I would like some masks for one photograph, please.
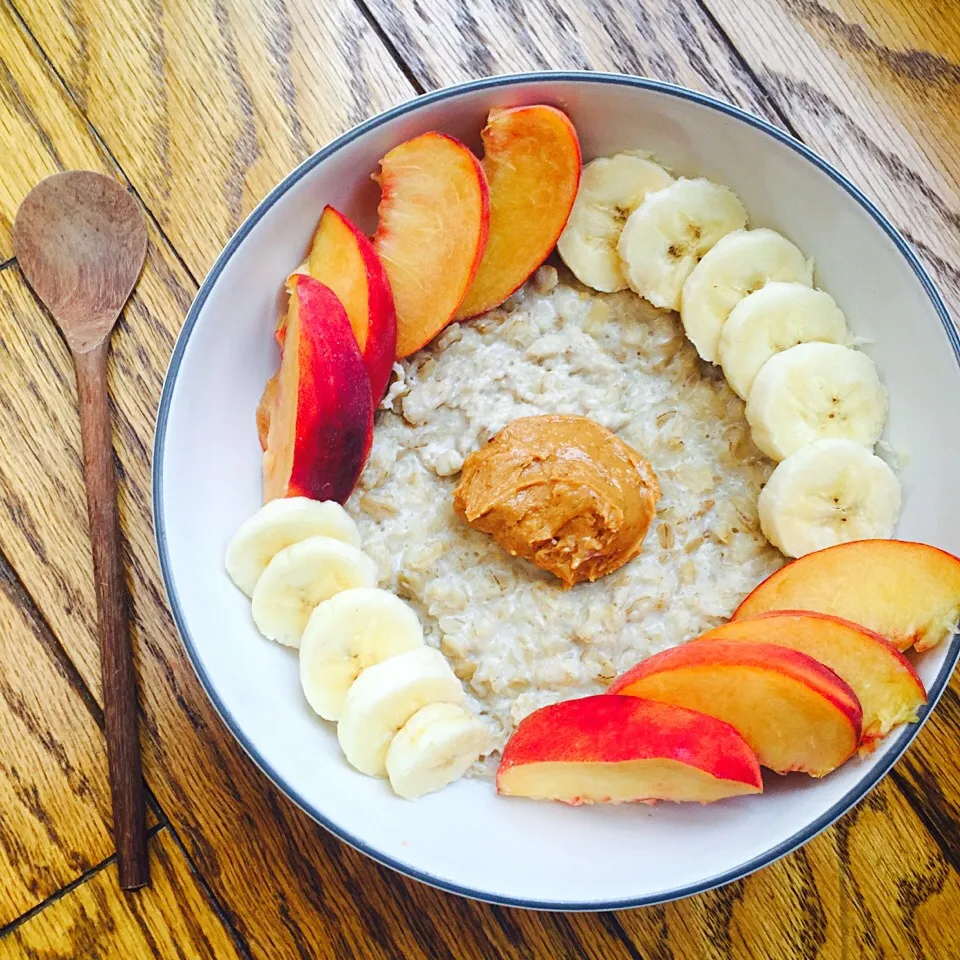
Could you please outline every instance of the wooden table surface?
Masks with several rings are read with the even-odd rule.
[[[740,104],[803,140],[859,183],[917,247],[955,314],[960,314],[960,7],[955,0],[189,0],[0,0],[0,684],[0,958],[494,958],[906,958],[960,958],[960,680],[955,680],[914,746],[870,797],[807,846],[744,881],[668,906],[615,913],[554,915],[491,907],[445,895],[379,867],[314,824],[259,774],[207,703],[181,647],[163,598],[150,520],[150,457],[157,403],[168,356],[198,284],[243,217],[291,167],[355,123],[424,91],[477,76],[542,68],[616,70],[684,84]],[[111,370],[117,459],[142,709],[141,735],[150,807],[152,886],[132,895],[118,893],[111,841],[94,608],[73,379],[67,352],[12,259],[11,226],[18,203],[38,179],[68,167],[105,171],[128,185],[148,216],[150,237],[146,269],[115,336]]]

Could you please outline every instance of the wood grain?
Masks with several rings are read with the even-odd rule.
[[[103,736],[84,699],[84,688],[43,623],[30,612],[29,601],[5,563],[0,562],[0,652],[4,668],[0,672],[0,725],[4,742],[0,761],[0,928],[112,854],[110,806]]]
[[[0,938],[0,958],[12,960],[112,960],[116,958],[181,958],[195,960],[239,960],[242,955],[219,917],[210,910],[206,895],[169,830],[164,827],[149,840],[152,884],[135,894],[119,894],[116,864],[109,864]]]
[[[326,9],[307,3],[211,4],[213,22],[196,27],[172,7],[124,4],[121,16],[90,0],[64,5],[20,4],[21,11],[79,106],[59,87],[22,31],[0,32],[0,56],[10,76],[0,75],[0,145],[27,142],[26,163],[0,189],[18,203],[17,187],[60,165],[59,157],[89,151],[94,168],[112,167],[84,126],[80,110],[88,115],[177,250],[154,230],[145,277],[121,327],[111,373],[117,403],[115,440],[122,469],[121,508],[131,567],[138,663],[144,697],[146,777],[252,956],[262,957],[768,957],[937,956],[933,916],[956,910],[956,867],[927,830],[943,839],[958,823],[947,736],[935,724],[910,757],[925,758],[928,741],[937,748],[929,760],[943,797],[935,816],[924,813],[909,764],[900,780],[910,792],[909,803],[889,779],[869,803],[799,853],[725,890],[652,910],[600,915],[544,915],[488,907],[444,895],[378,868],[316,827],[266,783],[224,731],[184,662],[161,597],[150,532],[148,463],[153,411],[172,337],[194,290],[189,271],[202,272],[244,211],[312,144],[411,91],[357,11],[346,2]],[[640,8],[622,3],[440,4],[374,4],[375,14],[424,86],[535,64],[633,69],[718,92],[776,120],[779,108],[761,89],[699,6],[688,2]],[[83,574],[89,566],[66,355],[15,271],[0,272],[0,318],[17,315],[31,335],[0,329],[8,354],[0,356],[0,436],[29,437],[16,451],[0,444],[0,541],[93,690],[97,690],[92,593]],[[38,375],[36,351],[52,359],[49,376]],[[8,202],[0,193],[0,255]]]
[[[908,4],[885,0],[766,0],[745,4],[732,0],[704,0],[721,25],[734,39],[738,50],[770,92],[780,111],[802,138],[856,181],[918,248],[931,269],[954,314],[960,316],[960,111],[960,19],[954,5],[940,0],[917,0]]]
[[[183,6],[130,0],[84,0],[74,3],[18,3],[14,3],[113,155],[129,177],[197,279],[202,276],[245,215],[293,167],[343,130],[415,93],[351,0],[228,0]]]
[[[539,69],[576,69],[609,70],[654,77],[707,92],[740,104],[778,123],[776,112],[763,90],[740,68],[737,57],[694,0],[639,4],[624,0],[587,3],[573,0],[370,0],[369,8],[421,84],[430,89],[483,76]]]
[[[960,904],[960,877],[891,780],[887,779],[847,816],[800,851],[744,881],[678,904],[618,915],[644,957],[696,957],[700,960],[764,960],[771,958],[906,958],[921,960],[958,955],[958,931],[929,922],[934,915],[950,917]],[[658,936],[651,937],[650,913],[660,915]]]

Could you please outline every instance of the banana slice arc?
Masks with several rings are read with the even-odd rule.
[[[887,415],[887,396],[872,360],[863,353],[842,345],[816,342],[797,345],[771,357],[756,375],[745,412],[755,444],[773,460],[783,460],[805,445],[824,438],[846,439],[871,449],[881,436]]]
[[[722,328],[718,348],[718,358],[728,383],[743,400],[748,399],[755,377],[766,361],[776,354],[798,344],[812,342],[845,344],[849,338],[849,332],[844,315],[830,295],[802,283],[774,281],[746,296],[734,306]]]
[[[462,704],[464,693],[460,682],[442,654],[434,648],[424,646],[389,658],[364,670],[350,688],[345,699],[337,729],[338,739],[348,762],[361,772],[372,776],[385,777],[387,773],[385,764],[387,752],[397,732],[419,710],[428,704],[440,702]]]
[[[901,488],[897,477],[886,463],[860,444],[844,439],[822,439],[803,447],[778,464],[758,499],[758,512],[762,530],[767,539],[788,557],[796,557],[837,544],[861,539],[888,538],[893,534],[901,506]]]
[[[486,728],[479,720],[460,705],[448,703],[433,703],[422,708],[413,715],[396,734],[386,754],[385,764],[392,788],[399,796],[412,800],[441,789],[462,776],[479,758],[488,746],[489,737]]]
[[[617,245],[623,225],[648,194],[669,186],[675,179],[663,168],[641,153],[623,152],[613,156],[592,160],[584,166],[576,199],[565,227],[557,243],[558,252],[566,265],[583,284],[602,292],[615,292],[628,288],[622,270]]]
[[[355,523],[340,504],[333,501],[316,501],[303,497],[275,499],[269,502],[241,525],[228,546],[225,559],[226,570],[236,586],[251,597],[257,581],[270,561],[282,549],[311,536],[327,536],[359,548],[360,536]]]
[[[715,363],[722,329],[731,311],[743,298],[772,281],[798,282],[810,286],[813,281],[813,265],[794,244],[773,230],[762,228],[732,232],[719,240],[694,269],[684,284],[681,296],[681,317],[686,333],[703,360]]]
[[[392,656],[423,646],[423,631],[416,613],[395,594],[376,588],[360,587],[342,591],[319,604],[311,615],[301,638],[299,661],[301,683],[306,699],[315,712],[326,720],[339,720],[348,690],[363,670]]]
[[[257,581],[252,598],[252,615],[258,630],[266,637],[288,646],[299,647],[302,635],[315,606],[345,589],[374,586],[377,578],[376,567],[373,561],[358,548],[326,536],[313,536],[285,548],[274,556]]]
[[[648,195],[627,220],[619,237],[618,250],[627,282],[632,289],[657,307],[675,310],[679,309],[683,284],[699,261],[723,236],[746,226],[747,212],[737,195],[729,188],[704,179],[680,179],[671,185]]]

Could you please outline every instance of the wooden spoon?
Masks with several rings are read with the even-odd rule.
[[[126,890],[142,887],[148,882],[144,805],[137,723],[136,681],[129,637],[124,577],[120,554],[120,538],[107,381],[107,361],[110,333],[142,269],[146,251],[146,227],[138,204],[114,179],[92,172],[72,171],[49,177],[32,189],[18,210],[13,230],[14,252],[24,276],[55,319],[72,353],[76,376],[99,624],[106,743],[121,887]]]

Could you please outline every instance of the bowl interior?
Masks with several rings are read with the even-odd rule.
[[[854,760],[824,780],[767,777],[767,795],[701,807],[673,805],[581,808],[498,799],[489,783],[463,781],[413,804],[396,798],[385,783],[362,776],[345,764],[332,727],[313,716],[300,693],[295,653],[263,640],[252,626],[249,601],[233,587],[223,570],[224,548],[237,527],[260,503],[259,452],[253,414],[264,383],[279,361],[271,333],[285,276],[302,260],[323,203],[333,203],[366,228],[373,228],[378,192],[369,175],[389,147],[431,128],[453,133],[478,150],[479,134],[489,107],[548,101],[568,111],[580,134],[585,159],[625,149],[645,148],[680,175],[709,177],[732,187],[744,200],[754,225],[779,229],[816,260],[816,282],[835,297],[878,367],[891,397],[887,441],[909,457],[902,470],[904,509],[897,535],[960,553],[960,522],[953,489],[960,444],[960,366],[930,287],[895,237],[833,173],[756,123],[700,98],[642,82],[588,75],[506,78],[423,98],[355,130],[300,168],[267,198],[229,244],[195,302],[171,365],[159,419],[155,468],[157,532],[167,589],[188,650],[208,691],[228,724],[261,766],[292,798],[350,842],[418,878],[487,899],[549,907],[599,907],[654,902],[707,888],[769,862],[829,823],[876,781],[913,736],[915,728],[902,728],[866,761]],[[940,691],[959,650],[955,641],[918,659],[919,672],[934,694]]]

